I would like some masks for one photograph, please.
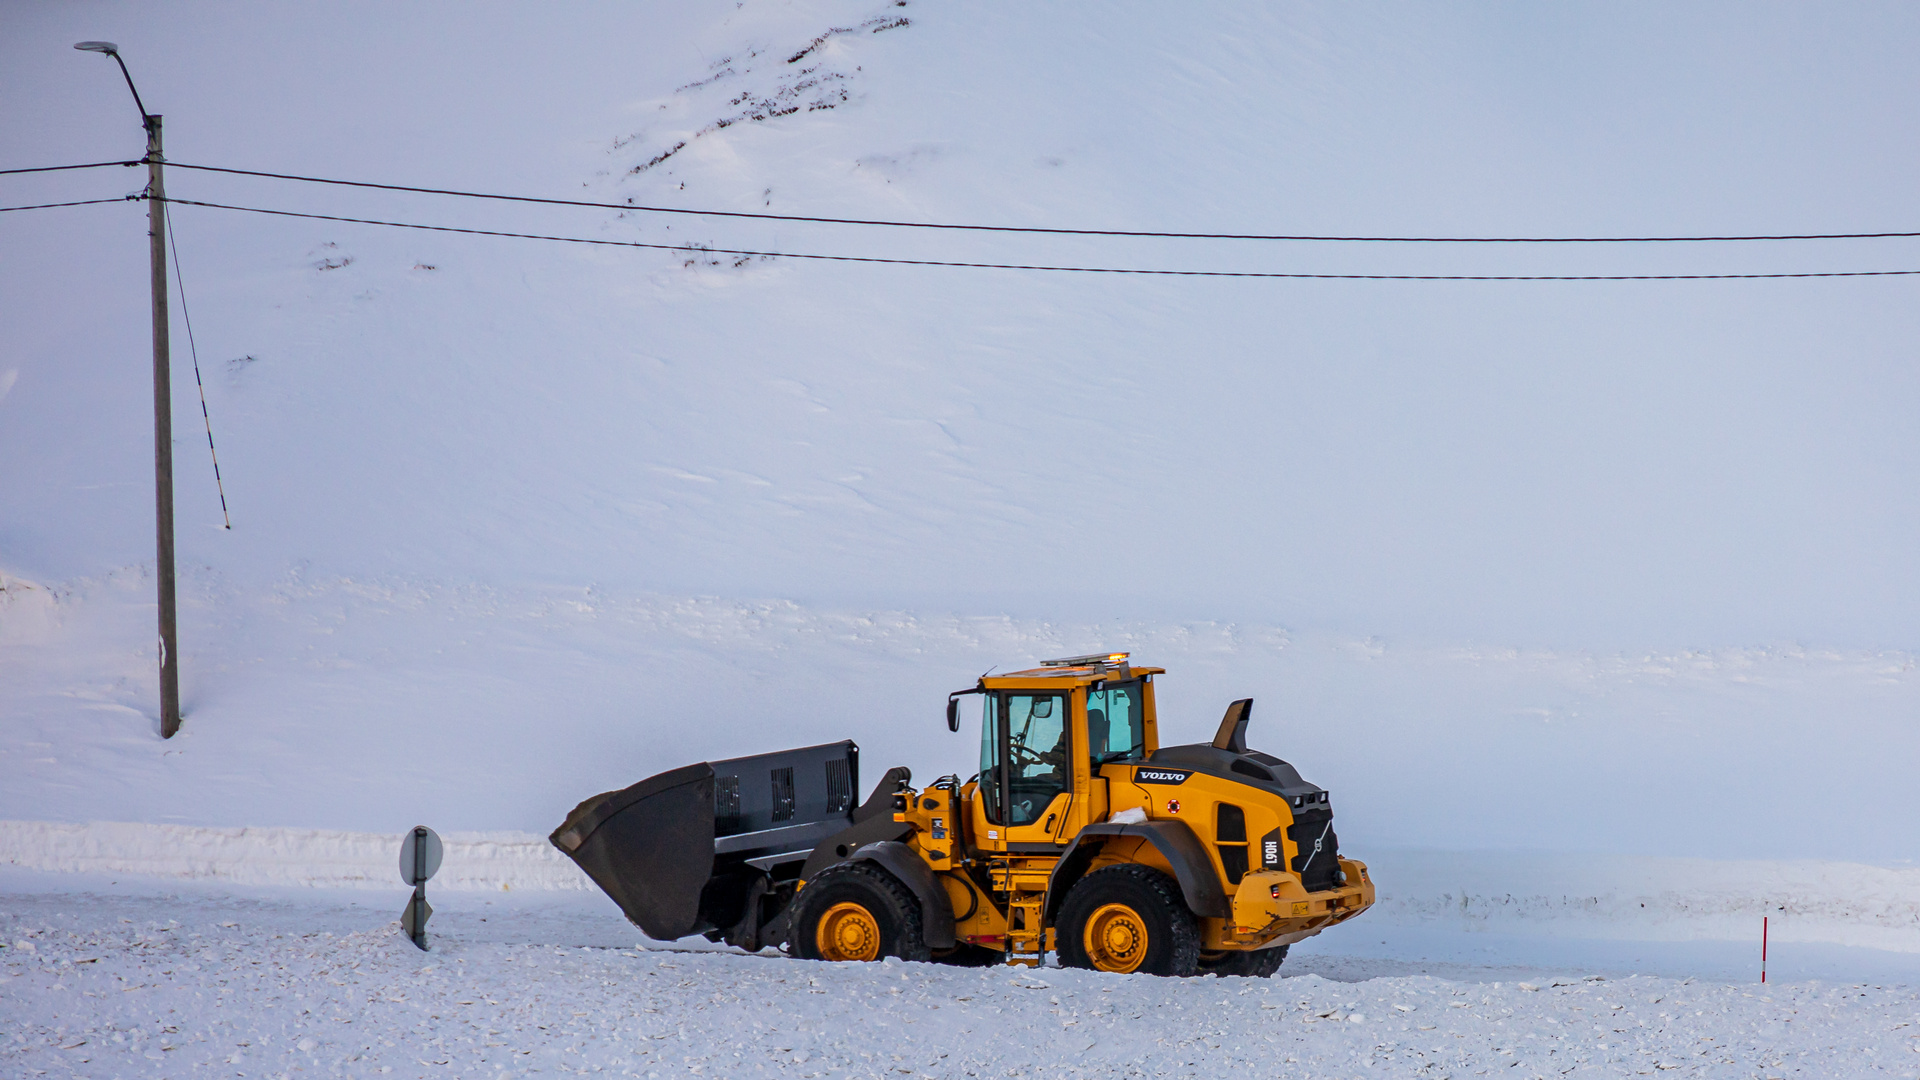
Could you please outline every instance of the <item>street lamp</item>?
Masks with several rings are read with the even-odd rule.
[[[176,617],[169,339],[166,270],[166,207],[162,167],[162,116],[147,112],[115,43],[85,40],[74,45],[77,50],[102,53],[116,60],[139,109],[147,136],[148,187],[151,271],[157,569],[160,647],[161,735],[170,739],[180,727]]]

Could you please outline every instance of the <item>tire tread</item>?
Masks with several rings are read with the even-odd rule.
[[[820,911],[813,910],[815,904],[809,903],[809,894],[817,900],[829,886],[845,883],[871,890],[888,903],[893,910],[887,914],[899,923],[898,939],[883,946],[882,955],[910,961],[932,961],[931,949],[926,945],[919,903],[909,890],[884,869],[868,861],[838,863],[818,873],[800,892],[790,934],[791,950],[795,955],[816,960],[812,936]]]
[[[1122,864],[1103,868],[1087,875],[1073,886],[1062,905],[1056,925],[1056,946],[1062,966],[1092,968],[1091,961],[1085,955],[1078,938],[1080,924],[1111,890],[1109,886],[1123,880],[1143,888],[1160,906],[1168,924],[1170,947],[1163,970],[1149,971],[1143,966],[1140,972],[1163,975],[1182,976],[1195,974],[1199,969],[1200,936],[1195,916],[1188,908],[1176,881],[1161,871],[1141,864]],[[1141,912],[1151,918],[1154,913]]]

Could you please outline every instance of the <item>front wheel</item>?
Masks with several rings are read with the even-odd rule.
[[[1056,945],[1061,965],[1118,973],[1141,973],[1168,976],[1190,976],[1198,971],[1200,939],[1196,920],[1182,898],[1177,883],[1165,874],[1141,864],[1114,865],[1088,875],[1073,887],[1062,904],[1056,924]]]
[[[840,863],[823,870],[798,893],[789,932],[792,953],[800,958],[835,961],[875,961],[886,955],[914,961],[930,961],[931,953],[925,942],[918,903],[908,890],[883,869],[869,862]]]

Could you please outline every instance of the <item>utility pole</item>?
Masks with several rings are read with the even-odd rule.
[[[157,577],[160,663],[161,735],[171,739],[181,724],[178,684],[171,416],[169,316],[166,271],[166,211],[162,151],[162,117],[158,114],[144,115],[148,138],[150,246],[151,265]]]
[[[113,57],[120,67],[141,114],[147,137],[147,148],[152,320],[157,579],[160,665],[161,735],[170,739],[180,728],[175,572],[168,297],[166,273],[166,215],[162,147],[162,116],[146,112],[115,44],[102,41],[84,41],[73,46],[78,50],[102,53]]]

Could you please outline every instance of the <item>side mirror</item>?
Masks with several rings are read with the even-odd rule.
[[[950,693],[948,698],[946,715],[947,723],[950,732],[957,732],[959,728],[958,699],[963,696],[986,692],[980,686]]]

